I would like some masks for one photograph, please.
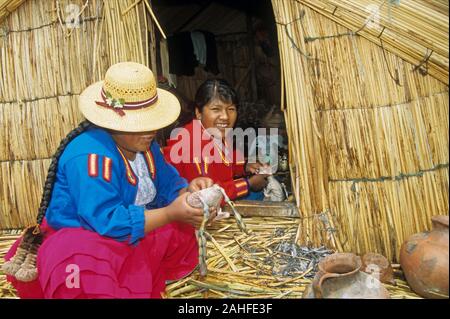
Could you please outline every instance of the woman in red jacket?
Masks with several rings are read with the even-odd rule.
[[[238,99],[235,91],[226,81],[218,79],[205,81],[197,90],[194,103],[195,118],[183,127],[173,132],[164,149],[165,158],[177,169],[181,176],[190,181],[195,178],[201,176],[210,178],[224,189],[231,200],[238,199],[244,199],[263,200],[262,190],[267,184],[267,175],[258,174],[259,170],[266,166],[259,163],[247,163],[244,159],[242,153],[229,147],[227,143],[227,134],[230,134],[236,122],[237,117]]]

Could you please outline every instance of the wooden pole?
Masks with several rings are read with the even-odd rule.
[[[251,61],[249,61],[249,62],[251,66],[251,98],[252,101],[257,101],[258,97],[257,89],[256,72],[255,54],[254,45],[254,40],[252,28],[252,18],[248,8],[246,14],[247,35],[248,35],[249,54]]]

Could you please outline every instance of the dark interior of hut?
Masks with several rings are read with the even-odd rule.
[[[276,26],[271,3],[269,0],[245,0],[241,1],[219,0],[190,0],[186,1],[174,0],[153,0],[153,4],[156,15],[168,41],[161,41],[162,35],[156,29],[156,61],[159,87],[169,90],[177,96],[180,101],[182,109],[181,114],[177,122],[159,133],[159,141],[163,146],[173,128],[182,126],[193,118],[193,101],[197,89],[206,79],[217,78],[225,79],[236,91],[240,102],[236,126],[245,130],[249,128],[265,128],[267,133],[274,128],[278,130],[278,167],[275,177],[283,187],[286,198],[290,195],[290,179],[288,165],[288,138],[283,114],[280,109],[281,91],[280,67]],[[205,37],[206,57],[197,57],[194,52],[191,34],[200,32]],[[246,137],[246,153],[251,148]]]

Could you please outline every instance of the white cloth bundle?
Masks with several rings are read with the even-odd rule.
[[[268,176],[267,181],[268,179],[268,183],[267,185],[264,189],[263,191],[264,195],[264,201],[274,201],[276,202],[283,201],[285,198],[284,192],[282,187],[280,183],[272,176]]]

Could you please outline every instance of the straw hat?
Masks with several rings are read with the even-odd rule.
[[[176,97],[170,92],[157,88],[154,76],[151,70],[142,64],[131,62],[121,62],[113,65],[107,70],[104,81],[97,82],[89,86],[81,93],[79,103],[80,110],[87,120],[101,127],[124,132],[143,132],[156,130],[168,126],[178,118],[180,111],[180,104]]]

